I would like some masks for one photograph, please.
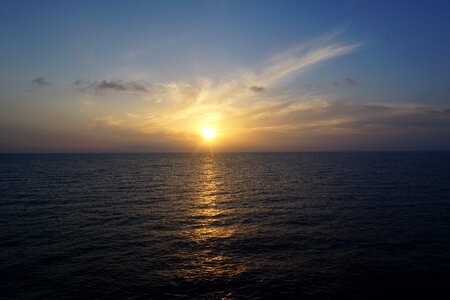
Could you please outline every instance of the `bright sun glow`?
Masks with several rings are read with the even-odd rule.
[[[202,132],[202,137],[203,135],[204,139],[208,140],[212,140],[215,137],[216,133],[215,135],[215,130],[212,128],[204,128]]]

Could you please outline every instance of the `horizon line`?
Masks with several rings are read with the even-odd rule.
[[[134,152],[112,152],[114,151],[106,152],[57,152],[59,151],[51,152],[0,152],[0,155],[15,155],[38,154],[42,154],[46,155],[55,154],[277,154],[277,153],[281,154],[286,153],[286,154],[293,153],[380,153],[395,152],[399,153],[412,152],[450,152],[450,149],[446,149],[442,150],[310,150],[288,151],[176,151]]]

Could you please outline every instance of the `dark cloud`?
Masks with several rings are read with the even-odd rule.
[[[358,82],[350,78],[346,78],[341,82],[345,85],[350,86],[357,86],[359,85]]]
[[[358,86],[359,84],[356,80],[347,77],[347,78],[344,79],[340,81],[333,81],[332,84],[336,86],[343,85],[347,86],[352,87]]]
[[[132,85],[132,89],[133,87],[134,91],[141,92],[147,92],[145,93],[149,92],[145,86],[141,84],[135,83]]]
[[[320,84],[308,83],[303,85],[305,86],[303,87],[310,89],[319,89],[321,90],[325,88]]]
[[[410,136],[419,131],[428,134],[435,134],[443,138],[450,134],[450,115],[448,109],[438,109],[424,106],[369,104],[336,101],[302,102],[294,101],[247,112],[247,116],[252,122],[254,129],[262,128],[266,130],[270,128],[281,132],[302,135],[320,136],[332,133],[341,136],[348,136],[354,134],[360,134],[369,138],[369,134],[376,133],[382,136],[397,134],[401,136]],[[436,144],[441,143],[437,139]]]
[[[127,86],[120,82],[118,82],[102,80],[101,82],[95,85],[95,90],[101,91],[108,90],[123,91],[128,90]]]
[[[38,77],[32,80],[32,84],[36,87],[44,87],[50,85],[50,83],[43,77]]]
[[[136,82],[127,82],[120,80],[113,80],[89,81],[84,81],[79,79],[74,82],[74,84],[77,90],[85,92],[93,91],[101,94],[108,91],[126,91],[144,93],[149,93],[148,89],[144,83]]]
[[[251,86],[250,85],[249,89],[255,92],[262,92],[266,89],[262,86],[258,86],[255,85]]]

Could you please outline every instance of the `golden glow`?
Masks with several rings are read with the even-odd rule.
[[[192,175],[194,180],[190,181],[193,185],[192,187],[197,193],[191,197],[186,198],[188,202],[186,210],[179,211],[184,215],[181,217],[191,221],[192,223],[182,229],[181,233],[190,241],[201,246],[191,249],[195,252],[189,252],[181,251],[181,258],[187,257],[185,261],[189,263],[191,267],[187,268],[181,268],[177,271],[177,275],[186,279],[211,278],[220,278],[226,280],[233,280],[238,277],[241,273],[246,272],[246,266],[236,262],[224,252],[220,250],[222,244],[232,240],[238,235],[242,234],[240,227],[230,224],[229,220],[234,220],[237,216],[234,210],[230,208],[226,194],[226,186],[223,181],[225,177],[214,155],[203,154],[199,156],[200,160],[197,168],[192,168]]]
[[[202,135],[204,138],[204,139],[209,141],[215,138],[216,134],[215,130],[212,128],[204,128],[202,131]]]

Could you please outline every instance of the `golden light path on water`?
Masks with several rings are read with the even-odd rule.
[[[223,190],[223,177],[218,166],[213,153],[201,158],[201,164],[199,172],[197,193],[194,199],[190,210],[188,210],[189,218],[193,221],[193,225],[186,229],[183,234],[188,238],[190,242],[195,243],[198,252],[195,255],[190,267],[183,270],[181,276],[186,279],[199,280],[218,278],[228,280],[233,278],[245,271],[244,267],[231,261],[226,245],[229,240],[234,239],[239,233],[239,228],[235,225],[229,225],[230,221],[233,217],[233,210],[225,207],[227,199]]]

